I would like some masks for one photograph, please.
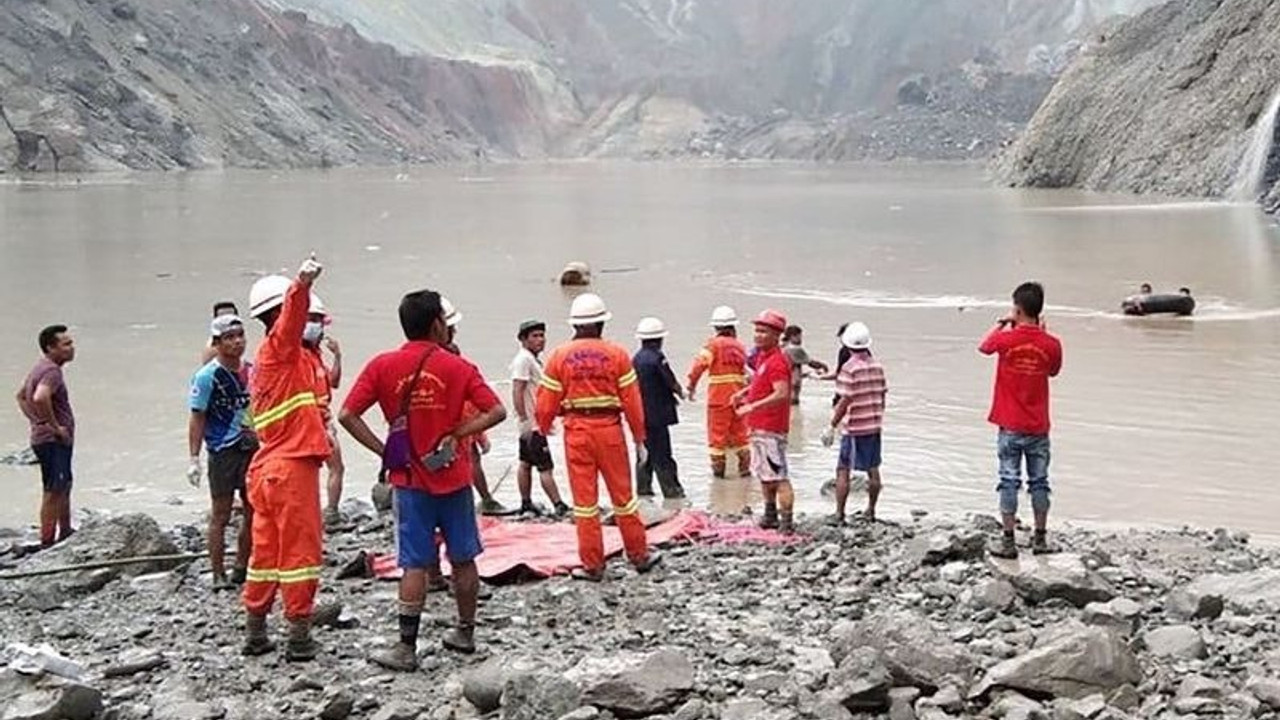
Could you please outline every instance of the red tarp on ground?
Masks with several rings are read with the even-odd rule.
[[[575,527],[570,523],[521,522],[483,516],[479,523],[485,552],[476,560],[480,576],[488,581],[507,582],[565,574],[580,566]],[[781,535],[775,531],[760,530],[753,525],[728,523],[697,511],[684,511],[647,529],[648,542],[653,546],[679,540],[735,543],[754,542],[769,544],[786,544],[803,541],[801,537]],[[394,555],[373,555],[372,564],[376,576],[383,579],[399,578]],[[605,554],[610,557],[620,554],[623,549],[622,537],[616,527],[604,526]]]

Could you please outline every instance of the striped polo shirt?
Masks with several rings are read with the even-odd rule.
[[[869,352],[854,352],[849,360],[841,367],[836,380],[836,394],[842,398],[852,398],[843,421],[843,435],[861,436],[879,433],[882,428],[887,388],[883,367]]]

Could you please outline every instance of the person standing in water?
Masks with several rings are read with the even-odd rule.
[[[999,504],[1003,525],[1002,544],[990,551],[995,557],[1016,558],[1019,553],[1015,538],[1019,495],[1024,459],[1035,524],[1032,549],[1036,555],[1051,552],[1045,533],[1050,506],[1050,486],[1048,473],[1050,462],[1050,379],[1058,375],[1062,367],[1063,355],[1060,341],[1046,331],[1041,315],[1045,300],[1044,288],[1038,283],[1028,282],[1017,287],[1013,294],[1012,314],[1000,320],[978,347],[981,354],[998,357],[990,422],[998,427],[997,446],[999,465]]]
[[[678,466],[674,458],[669,427],[678,423],[677,405],[684,393],[662,350],[663,342],[668,333],[662,320],[647,316],[639,322],[636,334],[642,345],[631,361],[638,377],[645,415],[647,462],[637,465],[637,494],[642,497],[653,497],[653,478],[656,473],[664,499],[684,499],[685,494],[678,478]]]
[[[805,370],[810,369],[821,375],[826,375],[829,371],[828,365],[811,357],[803,346],[803,329],[797,325],[790,325],[785,330],[783,337],[783,350],[791,365],[791,384],[790,405],[799,406]]]
[[[64,366],[75,359],[77,349],[65,325],[53,325],[43,329],[38,335],[38,345],[42,354],[15,396],[19,408],[30,424],[30,444],[38,460],[41,472],[43,492],[40,510],[40,541],[44,548],[71,537],[74,532],[71,521],[72,460],[75,431],[75,421],[63,372]]]
[[[706,420],[708,449],[713,476],[720,480],[726,477],[728,453],[734,453],[737,457],[739,477],[750,476],[750,453],[748,449],[746,424],[733,407],[733,397],[747,386],[747,352],[737,337],[738,318],[735,310],[727,306],[719,306],[713,310],[710,323],[714,333],[699,352],[688,375],[686,396],[691,403],[695,400],[699,380],[704,374],[708,375]]]
[[[833,412],[830,425],[822,437],[823,445],[833,444],[836,430],[841,429],[841,442],[837,467],[835,525],[844,525],[846,517],[845,512],[850,488],[850,470],[868,474],[868,501],[864,516],[867,521],[875,522],[876,508],[881,488],[881,435],[887,390],[883,367],[870,351],[872,342],[869,330],[864,323],[856,322],[846,326],[841,342],[850,352],[849,359],[840,367],[836,381],[836,390],[840,399]]]

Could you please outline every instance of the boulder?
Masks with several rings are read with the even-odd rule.
[[[1256,698],[1271,710],[1280,710],[1280,680],[1272,678],[1252,677],[1246,682],[1246,689]]]
[[[112,560],[149,556],[175,555],[180,552],[172,537],[161,529],[157,522],[149,516],[140,512],[115,516],[91,516],[72,537],[30,558],[21,565],[21,570],[29,571]],[[171,570],[182,563],[170,560],[142,562],[103,569],[58,575],[54,580],[39,583],[47,587],[57,587],[61,593],[80,594],[96,592],[116,578],[151,574]]]
[[[754,720],[765,714],[768,710],[768,705],[763,701],[755,698],[730,700],[720,709],[720,720]]]
[[[1102,577],[1088,568],[1080,555],[1066,553],[1016,560],[991,559],[995,571],[1010,582],[1021,597],[1029,603],[1036,604],[1059,597],[1081,609],[1092,602],[1107,602],[1114,597],[1114,590]]]
[[[559,718],[582,706],[579,687],[561,675],[547,672],[517,672],[506,679],[502,695],[501,720],[546,720],[550,718]]]
[[[698,698],[691,698],[674,713],[672,720],[701,720],[706,711],[706,703],[702,700]]]
[[[982,698],[997,688],[1008,688],[1036,696],[1061,697],[1078,699],[1113,690],[1125,684],[1138,684],[1142,678],[1137,659],[1120,634],[1111,629],[1093,627],[1076,631],[1024,654],[1000,663],[989,669],[982,680],[969,694],[972,699]]]
[[[373,720],[415,720],[422,710],[421,706],[398,701],[394,701],[379,708],[377,712],[373,715]]]
[[[1108,707],[1105,698],[1099,693],[1085,698],[1076,700],[1059,700],[1054,709],[1054,720],[1090,720],[1101,714]]]
[[[1226,694],[1224,686],[1219,682],[1197,675],[1191,675],[1184,678],[1176,690],[1175,697],[1180,698],[1187,698],[1191,697],[1221,699]]]
[[[588,263],[577,261],[567,263],[560,275],[559,281],[562,286],[571,287],[577,287],[586,286],[591,284],[592,276],[591,270]]]
[[[928,538],[925,552],[921,561],[924,566],[940,566],[949,562],[979,560],[984,556],[987,540],[985,534],[977,531],[973,531],[963,534],[934,534]]]
[[[1018,599],[1017,591],[1010,582],[1002,578],[984,580],[974,590],[972,604],[979,609],[990,609],[999,612],[1006,612],[1011,609]]]
[[[1242,611],[1250,611],[1260,604],[1270,606],[1275,605],[1280,597],[1280,569],[1267,568],[1248,572],[1232,574],[1209,574],[1196,579],[1184,587],[1178,595],[1179,609],[1194,605],[1199,611],[1202,603],[1209,603],[1208,609],[1212,609],[1216,598],[1221,599],[1224,604]]]
[[[1142,608],[1138,603],[1127,598],[1116,598],[1104,603],[1093,602],[1085,606],[1083,615],[1084,621],[1088,624],[1115,628],[1126,634],[1136,631]]]
[[[1008,720],[1051,720],[1041,704],[1016,692],[1003,692],[991,706],[990,712],[993,717]]]
[[[828,697],[834,700],[851,712],[878,712],[888,710],[890,703],[890,691],[892,687],[892,677],[879,652],[871,647],[860,647],[845,655],[836,670],[831,673],[828,683]]]
[[[0,670],[0,718],[7,720],[95,720],[103,711],[104,705],[102,691],[89,686],[56,678],[37,679],[21,675],[12,670]]]
[[[1152,654],[1162,657],[1174,659],[1204,659],[1207,655],[1207,648],[1198,630],[1188,625],[1177,625],[1158,628],[1147,632],[1143,639],[1147,648]]]
[[[354,709],[355,702],[353,697],[347,692],[341,691],[327,698],[319,713],[320,720],[344,720],[351,715]]]
[[[560,717],[558,720],[595,720],[600,717],[601,713],[598,709],[592,706],[584,706],[570,712]]]
[[[583,703],[609,710],[618,718],[636,718],[666,712],[674,708],[693,690],[694,668],[684,655],[674,649],[662,649],[648,654],[628,653],[585,658],[566,674],[566,678],[581,687]]]
[[[511,658],[493,657],[463,675],[463,697],[484,715],[501,707],[504,688],[509,677],[518,672],[528,672],[534,670],[530,663],[521,659],[513,660]]]
[[[933,693],[951,677],[967,685],[974,673],[974,662],[965,649],[946,636],[935,632],[924,618],[909,612],[887,612],[871,616],[849,628],[833,642],[831,656],[839,665],[855,648],[870,647],[879,651],[896,684],[915,687]]]
[[[917,688],[909,687],[907,688],[895,688],[890,691],[889,720],[916,720],[914,704],[921,694]]]

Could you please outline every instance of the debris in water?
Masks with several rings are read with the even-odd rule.
[[[609,268],[605,268],[600,271],[602,274],[609,273],[615,274],[637,272],[641,269],[635,266],[623,266],[625,267]]]
[[[560,276],[559,281],[562,286],[586,286],[590,284],[591,280],[591,271],[589,267],[585,262],[573,261],[566,265]]]
[[[377,252],[382,249],[380,245],[372,244],[370,245],[365,245],[364,249],[369,252]]]

